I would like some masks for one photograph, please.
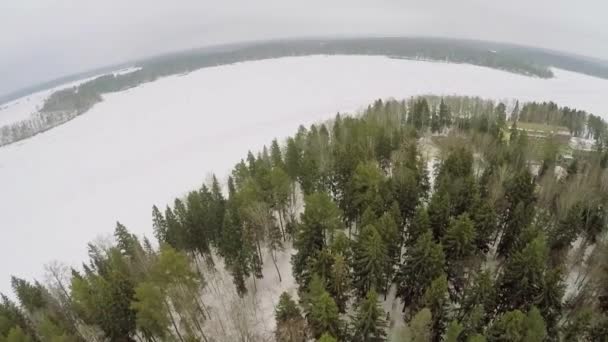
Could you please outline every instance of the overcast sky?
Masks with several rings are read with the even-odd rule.
[[[608,8],[608,0],[516,0],[502,1],[480,0],[319,0],[294,1],[284,0],[55,0],[0,0],[0,95],[29,85],[68,74],[169,51],[228,42],[286,37],[363,35],[436,36],[490,40],[544,47],[608,59],[608,23],[605,18]]]

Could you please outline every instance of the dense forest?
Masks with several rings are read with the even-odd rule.
[[[563,69],[603,78],[608,78],[608,62],[539,49],[491,42],[430,38],[417,38],[397,37],[391,38],[313,39],[267,41],[217,46],[165,55],[135,62],[141,69],[132,73],[120,74],[109,74],[93,79],[78,86],[56,91],[45,101],[39,112],[30,119],[0,128],[0,146],[27,138],[61,124],[85,112],[101,101],[103,94],[125,90],[166,76],[187,73],[203,68],[240,62],[273,58],[324,54],[329,55],[377,55],[398,58],[415,59],[464,63],[488,67],[531,76],[545,78],[554,77],[550,67]]]
[[[215,178],[164,208],[152,207],[154,241],[137,237],[117,222],[112,243],[88,245],[89,259],[79,269],[50,264],[45,283],[12,277],[15,300],[3,295],[0,305],[0,342],[36,341],[180,341],[416,341],[608,341],[608,244],[606,240],[608,172],[607,125],[600,118],[550,103],[503,104],[477,98],[428,96],[402,100],[377,101],[357,116],[339,114],[328,123],[302,127],[282,144],[276,140],[258,153],[249,152],[234,168],[225,185]],[[215,288],[212,297],[201,295],[213,286],[215,274],[228,273],[234,290],[243,299],[260,289],[265,263],[271,263],[281,283],[293,277],[298,289],[273,298],[275,329],[270,339],[235,317],[246,308],[241,306],[229,316],[220,316],[217,301],[223,292]],[[595,148],[583,151],[575,150],[552,134],[563,127],[572,135],[594,139]],[[525,122],[551,127],[542,138],[529,137]],[[278,266],[284,255],[291,256],[289,273]],[[219,336],[210,329],[214,323],[224,330]],[[384,309],[398,303],[397,311]]]

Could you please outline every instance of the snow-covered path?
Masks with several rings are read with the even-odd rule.
[[[601,114],[608,113],[608,81],[557,70],[555,79],[538,79],[475,66],[390,59],[382,57],[350,56],[311,56],[249,62],[204,69],[182,76],[169,77],[123,92],[106,95],[104,101],[82,116],[59,127],[29,139],[0,149],[0,216],[3,242],[0,251],[0,291],[8,292],[10,274],[29,278],[42,276],[44,263],[57,259],[77,266],[86,256],[86,243],[100,234],[112,233],[116,219],[138,234],[151,235],[151,204],[163,206],[177,196],[200,185],[212,171],[223,178],[248,149],[256,151],[276,136],[280,138],[295,132],[299,124],[309,124],[332,117],[338,111],[353,111],[379,98],[400,98],[426,93],[474,95],[501,99],[514,97],[524,100],[549,100]]]

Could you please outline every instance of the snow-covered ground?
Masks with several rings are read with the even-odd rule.
[[[112,74],[115,76],[123,75],[131,73],[138,71],[142,69],[141,67],[129,67],[113,72]]]
[[[122,92],[110,94],[85,114],[63,125],[29,139],[0,148],[0,214],[3,242],[0,252],[0,291],[9,292],[9,276],[13,274],[29,278],[42,276],[44,263],[57,259],[78,266],[86,257],[86,243],[100,234],[112,233],[117,219],[138,234],[151,235],[151,204],[163,206],[174,198],[198,186],[213,172],[224,179],[232,166],[250,150],[256,151],[276,137],[282,138],[294,132],[299,124],[309,124],[332,117],[337,111],[353,111],[379,98],[400,98],[426,93],[473,95],[502,99],[514,97],[523,100],[553,100],[561,104],[603,114],[608,113],[608,81],[555,69],[556,78],[550,79],[533,78],[476,66],[391,59],[382,57],[352,56],[311,56],[249,62],[203,69],[186,75],[169,77]]]

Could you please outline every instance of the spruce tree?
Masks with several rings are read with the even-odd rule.
[[[449,225],[450,221],[450,203],[449,196],[446,191],[442,190],[438,190],[432,197],[428,207],[428,213],[430,225],[431,229],[433,233],[433,237],[437,240],[441,240],[447,229]]]
[[[334,337],[339,338],[343,333],[343,322],[340,320],[338,307],[333,299],[327,291],[323,291],[318,297],[312,299],[310,315],[308,316],[309,323],[312,333],[315,338],[319,338],[322,334],[327,333]]]
[[[444,273],[444,266],[445,258],[441,245],[433,241],[431,233],[427,232],[420,236],[416,243],[412,248],[408,249],[404,256],[404,260],[397,274],[396,279],[398,286],[397,291],[397,295],[404,303],[404,309],[412,303],[417,304],[432,281]]]
[[[521,251],[514,254],[511,258],[506,261],[503,272],[498,280],[498,301],[499,311],[506,311],[516,309],[527,309],[532,306],[541,295],[543,291],[544,278],[548,255],[548,251],[544,236],[540,236],[531,242]]]
[[[431,231],[430,219],[427,210],[421,206],[416,209],[416,213],[414,217],[407,230],[406,246],[410,247],[414,245],[420,236],[426,233]]]
[[[374,226],[368,225],[362,229],[359,239],[355,245],[353,266],[354,278],[354,284],[361,298],[371,289],[381,292],[385,292],[386,273],[387,269],[386,264],[390,265],[390,260],[388,256],[385,243],[380,235]]]
[[[472,222],[465,213],[456,219],[452,220],[443,239],[442,243],[446,258],[448,269],[448,275],[457,291],[460,292],[464,284],[466,267],[470,262],[475,252],[475,229]]]
[[[350,273],[350,266],[344,256],[338,253],[335,257],[331,272],[329,276],[329,280],[328,289],[332,296],[335,300],[340,312],[344,313],[346,309],[346,305],[349,298],[352,287],[352,277]]]
[[[411,338],[411,342],[431,342],[432,334],[432,315],[431,311],[427,308],[423,308],[415,314],[409,323]]]
[[[432,341],[440,341],[445,329],[447,315],[446,312],[448,304],[448,285],[446,275],[441,275],[432,281],[430,285],[425,291],[423,299],[423,305],[431,311],[432,317]]]
[[[306,205],[299,224],[294,246],[298,250],[292,257],[293,273],[296,280],[301,288],[306,288],[311,275],[309,267],[314,257],[330,242],[335,231],[339,229],[342,225],[340,218],[340,211],[328,195],[324,193],[316,193],[310,195],[305,198]]]
[[[439,107],[438,113],[440,128],[441,131],[446,128],[450,127],[452,123],[452,117],[450,109],[445,103],[443,99],[442,98]]]
[[[287,292],[283,292],[280,297],[275,312],[275,318],[277,325],[275,332],[276,341],[293,342],[303,342],[306,340],[305,323],[300,310],[289,294]]]
[[[386,341],[386,333],[387,323],[385,320],[385,314],[378,300],[378,295],[375,290],[371,289],[367,294],[366,297],[357,304],[357,310],[355,315],[352,319],[352,324],[351,333],[353,342],[377,342]]]
[[[459,321],[454,320],[448,325],[445,336],[445,342],[457,342],[459,341],[459,337],[463,331],[463,329],[464,329],[462,325],[457,322]]]

